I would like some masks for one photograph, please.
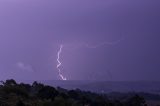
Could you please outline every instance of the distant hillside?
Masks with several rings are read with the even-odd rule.
[[[49,80],[51,81],[39,81],[41,82],[48,85],[53,86],[58,86],[68,89],[73,89],[78,88],[83,90],[95,92],[102,93],[119,92],[143,92],[156,94],[160,94],[160,82],[156,81],[129,81],[131,82],[127,81],[119,81],[115,82],[111,81],[58,81],[60,80],[55,81]]]

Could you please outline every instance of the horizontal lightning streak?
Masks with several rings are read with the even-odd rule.
[[[94,49],[105,45],[114,45],[120,43],[118,42],[122,42],[120,41],[124,39],[120,39],[120,40],[112,42],[103,42],[96,45],[90,45],[86,43],[83,43],[82,45],[88,48]]]
[[[71,50],[78,49],[83,47],[87,48],[94,49],[107,45],[111,45],[111,46],[115,45],[119,43],[123,40],[125,39],[123,38],[120,39],[116,41],[110,42],[105,41],[107,42],[103,42],[96,44],[95,45],[84,42],[77,44],[78,43],[65,44],[66,49],[65,47],[65,49]]]

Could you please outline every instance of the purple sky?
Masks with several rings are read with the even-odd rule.
[[[160,80],[160,13],[160,1],[158,0],[114,0],[104,0],[100,1],[92,0],[68,0],[66,1],[58,0],[0,0],[0,79],[12,78],[26,80],[46,80],[53,79],[55,80],[60,79],[56,67],[57,63],[56,59],[60,44],[64,45],[63,51],[60,59],[63,64],[61,65],[62,74],[70,80],[148,80]],[[90,45],[94,45],[106,42],[114,42],[120,39],[124,39],[118,43],[113,45],[104,45],[95,49],[90,49],[83,46],[77,47],[78,45],[84,42]],[[65,45],[71,45],[66,47]]]

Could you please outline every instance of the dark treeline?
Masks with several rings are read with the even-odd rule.
[[[0,106],[146,106],[144,98],[141,97],[137,95],[133,95],[132,97],[127,98],[127,97],[120,100],[116,99],[110,99],[104,94],[98,94],[86,91],[82,91],[78,89],[74,90],[68,90],[58,87],[56,88],[49,86],[36,82],[35,82],[31,85],[22,83],[18,84],[15,80],[11,79],[12,80],[6,80],[5,82],[1,81],[0,90]]]

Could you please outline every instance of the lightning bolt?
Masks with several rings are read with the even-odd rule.
[[[57,54],[57,65],[58,73],[61,79],[64,80],[68,80],[62,75],[60,67],[62,64],[60,60],[60,55],[62,51],[63,47],[63,45],[60,45],[60,47]]]
[[[94,49],[107,45],[115,45],[119,43],[120,42],[122,42],[120,41],[124,39],[120,39],[120,40],[112,42],[103,42],[96,45],[90,45],[87,43],[82,43],[78,45],[75,45],[74,43],[74,47],[72,43],[72,45],[68,45],[66,46],[65,44],[65,47],[74,49],[78,48],[77,49],[81,47],[86,47],[87,48]],[[62,64],[60,60],[60,56],[62,52],[63,46],[62,44],[61,44],[57,54],[57,66],[58,74],[62,81],[63,80],[67,80],[67,78],[63,76],[62,72],[61,74],[61,69],[60,68]],[[109,71],[110,75],[111,75],[111,74]]]

